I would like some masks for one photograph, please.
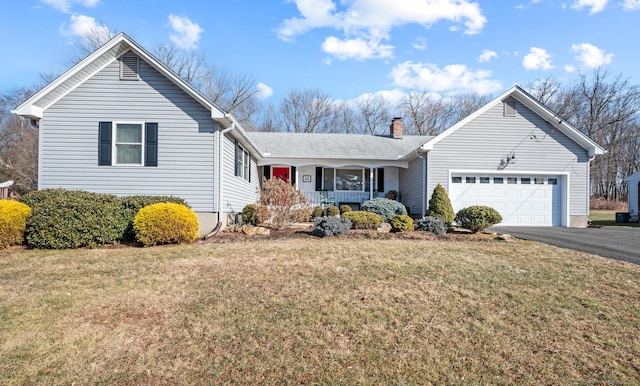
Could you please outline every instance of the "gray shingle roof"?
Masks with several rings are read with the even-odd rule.
[[[409,155],[433,137],[429,136],[416,136],[406,135],[399,138],[392,138],[388,136],[379,136],[356,134],[295,133],[267,132],[249,132],[248,135],[254,142],[266,158],[311,158],[334,159],[364,159],[387,160],[397,160],[402,157]]]

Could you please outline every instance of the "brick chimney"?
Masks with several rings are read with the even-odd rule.
[[[393,138],[401,138],[403,133],[403,129],[402,118],[398,117],[395,118],[394,117],[390,126],[390,136]]]

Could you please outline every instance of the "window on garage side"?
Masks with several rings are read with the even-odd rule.
[[[240,144],[236,143],[235,175],[242,178],[250,182],[250,157],[248,151],[243,148]]]
[[[116,164],[137,165],[142,165],[143,149],[143,125],[139,123],[116,123],[115,146]]]

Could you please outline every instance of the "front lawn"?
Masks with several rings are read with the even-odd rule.
[[[2,251],[0,257],[0,384],[319,384],[638,384],[640,375],[640,266],[521,240],[512,244],[470,236],[470,241],[441,238],[435,240],[327,238],[305,238],[216,243],[186,246],[56,251]]]

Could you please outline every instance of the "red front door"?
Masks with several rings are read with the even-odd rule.
[[[290,171],[289,167],[273,167],[272,170],[272,178],[278,178],[284,180],[285,182],[289,182],[290,180]]]

